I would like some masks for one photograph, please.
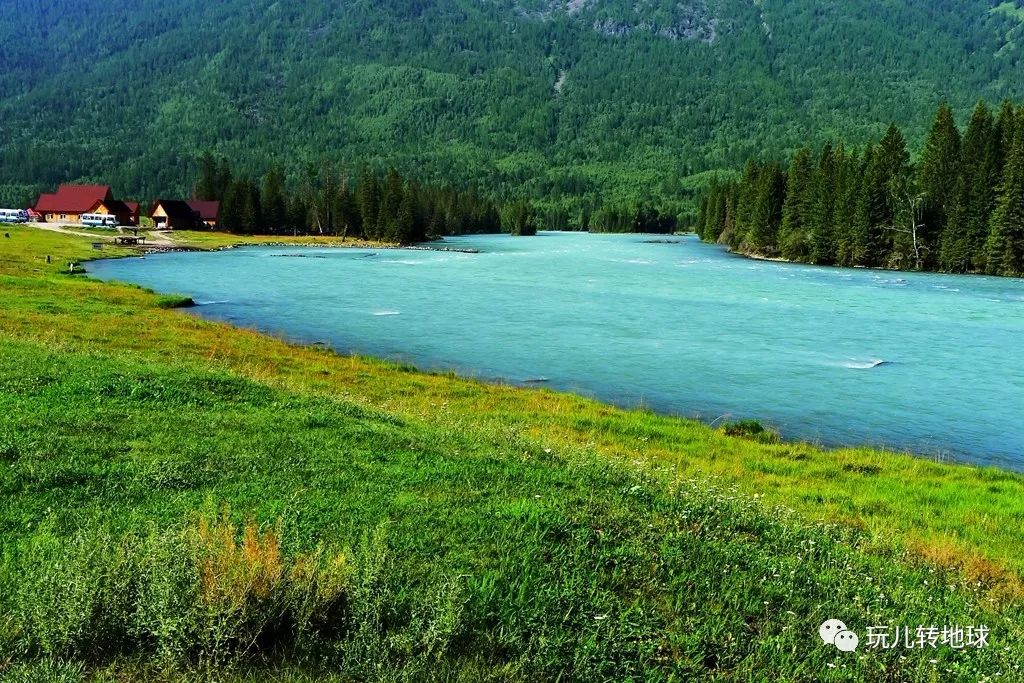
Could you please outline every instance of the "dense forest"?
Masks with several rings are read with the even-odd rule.
[[[408,179],[393,168],[380,176],[364,164],[358,174],[352,177],[345,166],[308,166],[299,178],[288,178],[280,168],[272,168],[259,180],[237,175],[227,158],[216,159],[208,151],[200,157],[198,179],[191,194],[194,199],[221,201],[220,228],[236,234],[312,234],[351,237],[410,244],[447,235],[506,232],[515,235],[535,235],[538,229],[563,230],[579,229],[597,232],[672,232],[677,226],[676,217],[663,214],[647,204],[606,205],[592,215],[584,213],[577,223],[570,222],[567,212],[555,209],[539,212],[532,202],[523,199],[501,202],[479,192],[473,184],[464,190]]]
[[[216,160],[208,152],[199,159],[200,174],[193,195],[196,199],[221,201],[220,228],[238,234],[314,234],[360,238],[409,244],[444,235],[507,232],[523,235],[536,233],[536,218],[532,209],[518,204],[501,207],[472,188],[465,192],[404,179],[394,168],[381,178],[364,166],[355,183],[342,171],[329,165],[320,169],[308,168],[298,187],[290,187],[280,169],[272,169],[258,182],[234,175],[227,159]]]
[[[992,101],[1024,93],[1021,57],[1024,14],[1014,3],[983,0],[865,0],[861,2],[718,0],[343,0],[332,2],[257,0],[26,0],[0,3],[0,204],[24,203],[61,182],[92,181],[111,184],[121,196],[143,199],[189,193],[202,151],[231,159],[239,177],[261,178],[273,168],[299,180],[309,165],[359,159],[382,178],[392,166],[405,178],[478,191],[502,203],[531,200],[542,226],[584,228],[602,213],[604,225],[635,223],[655,208],[663,216],[690,215],[709,177],[756,154],[781,159],[802,144],[842,138],[859,145],[882,134],[877,122],[900,120],[912,145],[924,139],[933,105],[944,99],[965,110],[981,95]]]
[[[742,253],[819,264],[978,273],[1015,276],[1024,275],[1024,110],[1007,101],[994,113],[984,101],[977,104],[964,131],[959,130],[950,106],[941,104],[916,162],[912,163],[906,140],[897,126],[891,126],[879,142],[859,149],[827,142],[817,153],[807,146],[795,152],[786,169],[776,163],[748,161],[739,179],[713,183],[703,200],[697,229],[703,239],[721,242]]]

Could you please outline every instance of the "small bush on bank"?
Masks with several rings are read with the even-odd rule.
[[[195,302],[191,297],[176,295],[164,295],[159,297],[156,304],[158,308],[167,309],[188,308],[196,306]]]
[[[725,435],[739,437],[767,444],[776,444],[781,443],[781,438],[778,432],[763,425],[758,421],[754,420],[743,420],[739,421],[726,423],[720,428]]]

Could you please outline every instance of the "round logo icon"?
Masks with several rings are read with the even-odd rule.
[[[837,634],[847,631],[846,625],[841,621],[837,619],[829,619],[822,623],[819,628],[819,634],[823,642],[834,645]]]
[[[848,630],[844,630],[836,634],[834,644],[840,650],[846,652],[851,652],[855,651],[859,643],[859,638],[856,633]]]

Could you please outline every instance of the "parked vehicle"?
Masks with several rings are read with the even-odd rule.
[[[84,225],[94,227],[113,228],[118,226],[118,220],[116,216],[109,214],[82,214],[80,221]]]
[[[0,223],[26,223],[30,219],[27,211],[20,209],[0,209]]]

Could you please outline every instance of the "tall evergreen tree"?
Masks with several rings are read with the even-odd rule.
[[[736,210],[733,222],[732,229],[721,233],[719,240],[736,250],[746,239],[746,235],[750,228],[750,220],[756,200],[761,170],[760,165],[751,158],[746,164],[741,178],[739,182]]]
[[[219,179],[217,165],[211,153],[207,151],[202,154],[199,161],[199,178],[194,190],[193,195],[195,199],[204,200],[217,200],[221,199],[219,187]]]
[[[361,171],[356,197],[363,231],[367,238],[376,239],[380,237],[379,227],[380,201],[380,190],[378,178],[365,167]]]
[[[839,143],[834,150],[835,196],[831,221],[833,227],[835,263],[848,266],[852,264],[854,237],[854,222],[857,200],[863,172],[862,162],[856,151],[848,155],[843,144]]]
[[[337,197],[336,208],[338,231],[343,237],[362,237],[362,222],[355,197],[350,190],[347,180],[343,182]]]
[[[1017,114],[1016,109],[1010,100],[1003,100],[996,118],[996,134],[998,138],[998,157],[997,162],[1000,169],[1000,180],[1002,180],[1002,174],[1010,154],[1017,128]]]
[[[781,255],[788,260],[805,261],[810,257],[810,234],[809,227],[811,216],[813,184],[811,150],[805,147],[799,150],[794,157],[787,173],[786,196],[779,236],[779,244]]]
[[[274,168],[264,178],[261,202],[263,214],[263,221],[270,232],[278,233],[285,230],[288,222],[283,175],[280,170]]]
[[[230,164],[227,158],[222,157],[219,163],[216,175],[215,194],[211,199],[224,200],[230,190],[233,178]]]
[[[986,243],[986,269],[990,274],[1017,276],[1024,274],[1024,127],[1018,123],[1010,153],[1006,161],[1002,183],[999,192],[997,205],[992,217],[990,233]]]
[[[249,199],[248,186],[244,181],[235,180],[230,182],[225,192],[220,209],[219,222],[222,228],[228,232],[238,234],[244,233],[247,219],[246,212]]]
[[[754,204],[749,220],[749,226],[743,248],[759,254],[774,255],[777,250],[777,239],[785,197],[785,176],[777,164],[770,164],[763,167],[757,182]]]
[[[814,176],[813,195],[810,214],[810,263],[831,264],[835,262],[835,240],[833,219],[836,187],[836,170],[832,144],[826,144],[820,154],[817,171]]]
[[[985,243],[995,202],[995,191],[1000,182],[1001,173],[999,148],[1001,143],[992,113],[984,102],[978,102],[963,137],[961,169],[955,190],[956,201],[941,234],[939,264],[942,269],[955,272],[970,272],[983,270],[985,262]]]
[[[961,137],[954,120],[952,111],[947,103],[941,103],[925,144],[918,170],[918,185],[923,197],[924,214],[923,219],[924,226],[920,237],[927,249],[926,259],[929,264],[937,261],[939,250],[939,239],[951,215],[956,212],[957,189],[961,172]]]
[[[305,233],[308,229],[308,208],[300,194],[295,193],[288,202],[287,209],[287,229],[294,235]]]
[[[858,194],[855,212],[851,259],[853,265],[874,267],[882,264],[885,253],[885,226],[891,224],[892,220],[888,190],[888,178],[884,161],[877,147],[872,147],[865,151],[866,157],[865,169]]]

